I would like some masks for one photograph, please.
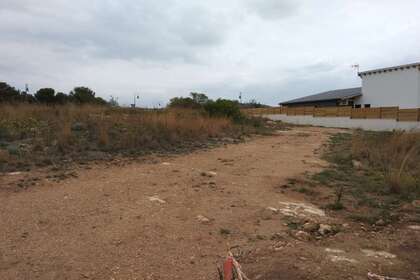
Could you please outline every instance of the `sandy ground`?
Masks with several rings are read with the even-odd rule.
[[[415,255],[420,252],[419,237],[420,231],[396,228],[381,233],[365,231],[360,226],[346,225],[349,229],[331,237],[307,241],[294,238],[289,233],[284,214],[265,209],[269,207],[281,209],[281,202],[305,202],[303,195],[288,191],[279,191],[279,187],[287,183],[287,178],[294,178],[321,170],[325,163],[320,160],[318,151],[334,130],[317,128],[296,128],[292,131],[280,132],[274,136],[257,137],[246,143],[226,146],[182,156],[158,158],[150,162],[129,162],[120,166],[104,163],[76,169],[77,177],[57,182],[41,176],[32,187],[17,192],[10,187],[10,181],[32,176],[30,172],[26,174],[4,175],[0,182],[0,231],[0,279],[218,279],[216,267],[220,265],[229,247],[233,247],[250,279],[365,279],[368,271],[409,279],[420,279],[420,263]],[[336,217],[317,217],[340,223]],[[376,254],[384,250],[391,255]]]

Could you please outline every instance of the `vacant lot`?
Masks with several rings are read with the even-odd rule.
[[[67,171],[35,170],[27,172],[6,174],[0,178],[0,279],[217,279],[217,269],[230,247],[251,279],[366,279],[368,272],[407,279],[420,279],[420,262],[417,255],[420,250],[420,226],[414,220],[374,226],[352,219],[339,211],[320,209],[335,201],[335,188],[310,179],[330,165],[321,159],[322,149],[336,130],[316,128],[295,128],[288,131],[280,131],[275,136],[259,136],[241,144],[232,144],[187,155],[168,157],[148,157],[142,160],[117,160],[80,165]],[[416,207],[407,202],[407,211]],[[22,189],[18,185],[24,183],[29,187]]]

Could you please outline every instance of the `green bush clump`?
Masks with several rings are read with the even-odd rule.
[[[200,110],[204,113],[211,117],[226,117],[231,119],[236,122],[240,122],[246,119],[240,110],[240,106],[239,102],[231,100],[223,99],[212,100],[208,98],[205,94],[201,93],[191,93],[189,97],[176,97],[171,99],[168,105],[169,108],[195,109]]]
[[[210,117],[227,117],[232,119],[235,121],[240,121],[244,119],[244,117],[240,110],[239,103],[235,101],[223,99],[219,99],[215,101],[210,101],[205,104],[204,107],[205,111],[209,114]]]

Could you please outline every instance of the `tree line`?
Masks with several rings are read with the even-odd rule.
[[[69,93],[57,92],[52,88],[41,88],[33,95],[25,91],[21,91],[4,82],[0,82],[0,103],[34,103],[52,105],[62,105],[70,103],[79,104],[92,104],[103,105],[118,106],[117,100],[113,96],[109,102],[100,97],[97,97],[94,91],[87,87],[76,87]],[[240,103],[236,101],[224,99],[210,100],[206,94],[201,93],[192,92],[189,97],[176,97],[171,99],[167,107],[174,108],[203,109],[211,115],[221,114],[236,118],[240,116],[239,111],[240,108],[254,108],[269,107],[253,100],[247,103]]]
[[[26,91],[21,91],[15,88],[4,82],[0,82],[0,103],[38,103],[50,105],[61,105],[69,103],[84,104],[92,104],[105,105],[109,103],[102,98],[97,96],[95,92],[87,87],[76,87],[68,94],[61,92],[57,92],[52,88],[42,88],[38,90],[35,94],[31,94]]]

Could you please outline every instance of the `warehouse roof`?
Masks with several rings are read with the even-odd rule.
[[[361,96],[362,94],[362,88],[360,87],[356,87],[358,88],[353,88],[334,90],[320,93],[300,98],[295,99],[288,101],[280,103],[282,105],[305,103],[324,101],[339,100],[351,98]]]

